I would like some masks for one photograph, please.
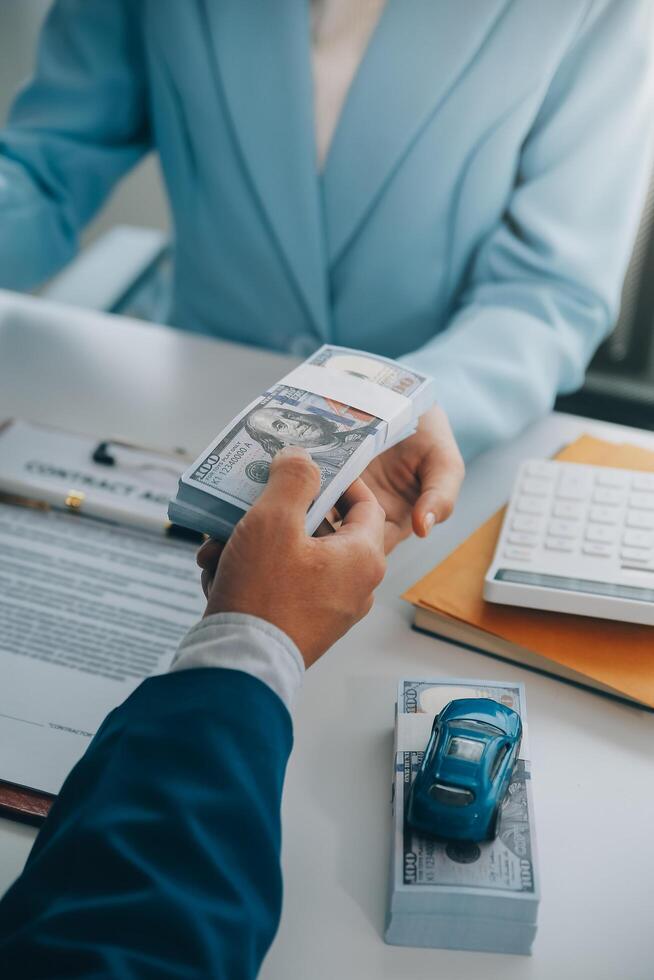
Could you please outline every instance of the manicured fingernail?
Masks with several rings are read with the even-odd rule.
[[[428,512],[424,519],[424,527],[425,533],[429,533],[433,526],[435,522],[435,516],[433,512]]]

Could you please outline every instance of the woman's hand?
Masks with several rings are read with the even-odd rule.
[[[362,474],[362,478],[372,491],[386,514],[385,535],[385,551],[389,552],[413,530],[419,537],[426,537],[434,525],[443,521],[451,515],[466,470],[444,410],[436,406],[422,416],[415,434],[378,456]]]

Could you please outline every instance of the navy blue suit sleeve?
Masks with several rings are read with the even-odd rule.
[[[238,980],[255,977],[276,930],[281,910],[280,801],[286,764],[292,745],[291,721],[285,706],[267,686],[243,672],[219,669],[193,669],[149,679],[105,721],[80,763],[74,768],[36,841],[24,871],[0,904],[0,975],[17,980],[25,978],[204,978]]]

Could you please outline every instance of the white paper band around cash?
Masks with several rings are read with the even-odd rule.
[[[385,421],[388,427],[387,439],[391,439],[412,423],[412,403],[410,398],[406,396],[356,375],[332,370],[326,367],[303,363],[284,377],[279,383],[343,403]]]
[[[397,713],[397,751],[412,752],[423,752],[427,745],[431,732],[435,715],[430,713],[418,712],[414,713]]]
[[[179,480],[177,492],[169,506],[169,519],[175,524],[226,541],[242,515],[256,502],[266,483],[272,459],[285,444],[305,447],[320,470],[321,490],[306,514],[306,531],[311,535],[351,483],[363,472],[375,457],[415,432],[420,418],[435,402],[435,384],[432,378],[385,357],[325,344],[306,362],[269,387],[228,423],[187,469]]]

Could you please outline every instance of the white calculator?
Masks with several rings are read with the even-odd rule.
[[[521,464],[493,560],[484,580],[484,598],[492,602],[643,624],[654,625],[654,473],[542,460],[530,460]]]

